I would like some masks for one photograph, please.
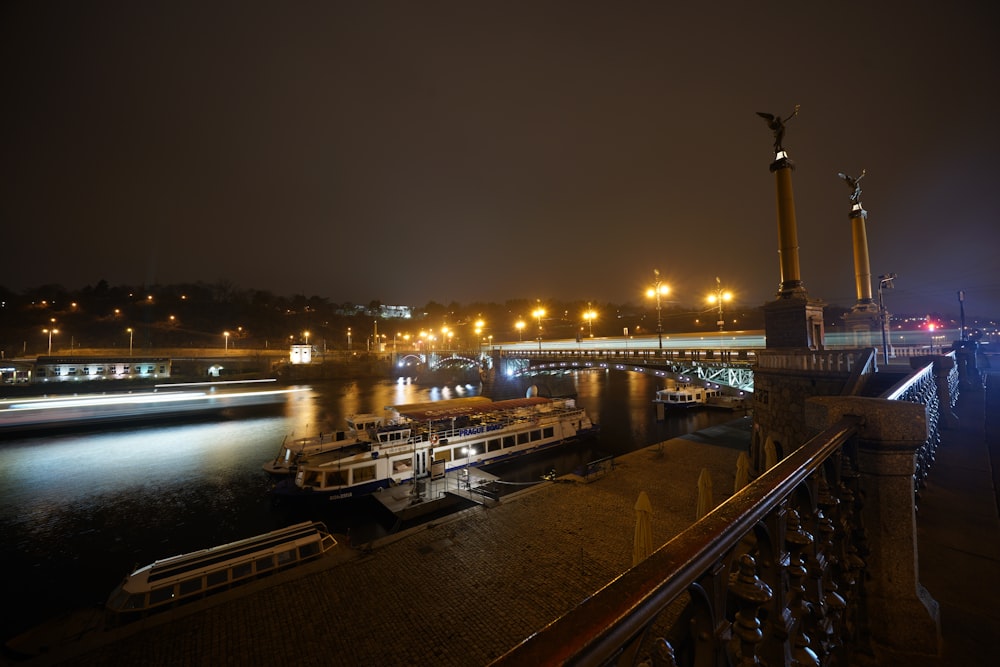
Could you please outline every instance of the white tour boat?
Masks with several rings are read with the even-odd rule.
[[[382,418],[375,414],[365,413],[350,416],[346,419],[348,430],[329,433],[321,432],[315,436],[296,439],[290,443],[284,440],[275,458],[263,464],[264,471],[275,476],[283,476],[291,474],[297,470],[299,462],[303,459],[319,453],[370,441],[375,430],[382,425]]]
[[[570,398],[553,399],[540,397],[495,401],[481,397],[388,407],[384,425],[375,430],[372,441],[353,444],[301,459],[293,479],[282,480],[275,488],[275,493],[281,495],[345,498],[357,497],[416,479],[443,477],[450,470],[485,465],[557,445],[591,432],[595,428],[585,411]]]
[[[322,522],[304,522],[250,538],[157,561],[130,573],[111,593],[105,606],[112,616],[124,619],[169,607],[179,602],[219,591],[254,578],[296,565],[320,556],[338,544]]]

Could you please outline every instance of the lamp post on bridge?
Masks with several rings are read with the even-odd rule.
[[[542,317],[544,317],[546,313],[545,309],[541,307],[540,300],[536,300],[538,304],[532,315],[537,319],[538,331],[537,339],[539,352],[542,348]]]
[[[884,274],[879,276],[878,296],[879,304],[879,315],[881,330],[884,364],[889,364],[889,354],[887,336],[887,314],[884,308],[883,301],[883,288],[891,289],[894,287],[893,280],[897,277],[897,273]]]
[[[723,301],[728,301],[732,299],[732,294],[722,289],[720,279],[717,275],[716,280],[716,287],[715,292],[708,297],[709,304],[717,304],[718,308],[718,318],[717,323],[720,332],[724,331]]]
[[[129,335],[130,340],[129,349],[129,356],[131,357],[133,353],[133,339],[134,331],[132,327],[126,328],[126,331]]]
[[[592,324],[594,319],[596,318],[597,314],[592,308],[590,302],[588,302],[588,310],[584,312],[583,317],[587,321],[589,329],[589,337],[593,339],[593,331]]]
[[[662,351],[662,327],[661,304],[661,295],[665,295],[669,293],[670,289],[667,285],[661,283],[660,277],[660,273],[658,269],[654,269],[654,281],[653,286],[646,290],[647,297],[655,297],[657,314],[657,330],[659,347]]]

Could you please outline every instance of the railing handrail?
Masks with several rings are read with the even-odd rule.
[[[598,665],[607,663],[630,639],[641,633],[668,604],[690,588],[712,565],[719,562],[779,503],[796,489],[855,433],[861,420],[857,417],[845,416],[792,452],[774,466],[654,552],[648,558],[615,579],[575,608],[525,640],[492,664],[499,665],[537,665],[560,664]]]

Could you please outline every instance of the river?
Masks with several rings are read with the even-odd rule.
[[[276,454],[282,440],[344,428],[345,416],[360,412],[380,412],[384,406],[479,394],[479,386],[433,388],[400,381],[367,379],[323,382],[304,387],[278,409],[227,420],[135,426],[0,441],[0,551],[5,601],[2,612],[3,641],[39,622],[77,608],[100,604],[125,574],[152,561],[266,532],[308,518],[324,519],[334,532],[349,533],[355,544],[383,536],[401,527],[376,509],[302,517],[302,510],[272,502],[262,464]],[[487,468],[507,483],[536,483],[545,472],[569,473],[587,461],[618,454],[737,418],[737,413],[697,410],[656,421],[651,400],[656,388],[656,378],[629,372],[581,371],[558,378],[538,378],[542,396],[550,385],[572,391],[600,429],[599,437]]]

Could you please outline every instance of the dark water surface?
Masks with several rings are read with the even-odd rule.
[[[73,609],[100,604],[125,574],[152,561],[255,535],[310,518],[321,519],[335,532],[350,533],[355,544],[382,536],[400,528],[371,498],[350,508],[317,510],[273,503],[268,493],[269,481],[260,466],[275,455],[283,439],[308,436],[343,428],[345,416],[359,412],[377,412],[389,405],[479,394],[479,386],[432,388],[402,382],[371,380],[321,382],[293,395],[282,409],[230,420],[124,428],[0,441],[0,551],[4,597],[0,620],[4,640],[44,620]],[[541,391],[576,391],[578,401],[602,429],[596,438],[487,468],[512,486],[537,482],[544,473],[569,473],[589,461],[626,452],[736,418],[732,412],[694,410],[657,423],[651,401],[657,386],[654,378],[635,373],[594,371],[537,380]]]

